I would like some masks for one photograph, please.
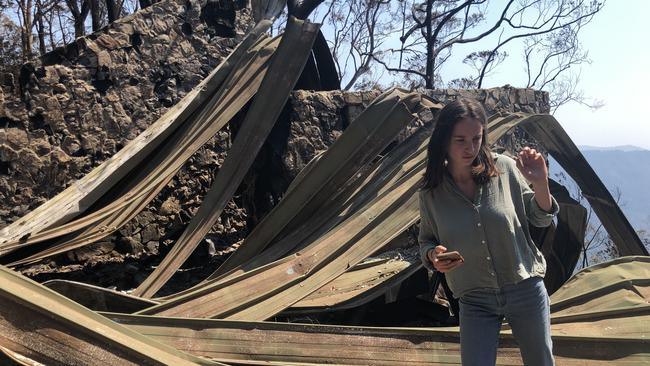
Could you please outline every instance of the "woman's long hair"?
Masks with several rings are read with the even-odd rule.
[[[438,114],[437,121],[428,145],[427,162],[426,170],[422,184],[422,189],[433,189],[439,185],[442,181],[447,168],[447,152],[450,144],[454,126],[460,121],[466,118],[474,119],[480,122],[483,128],[483,132],[480,149],[476,159],[472,163],[472,177],[477,184],[484,184],[492,177],[498,174],[491,152],[487,144],[487,119],[485,111],[481,104],[474,100],[470,99],[461,98],[447,104]]]

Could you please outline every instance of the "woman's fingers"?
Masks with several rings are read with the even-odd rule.
[[[446,252],[447,248],[441,245],[437,245],[434,249],[427,252],[427,256],[433,265],[436,270],[440,272],[447,272],[463,264],[463,262],[459,260],[448,260],[450,259],[441,260],[437,259],[437,255]]]
[[[448,249],[447,248],[441,245],[437,245],[433,250],[429,250],[427,253],[427,256],[430,262],[431,261],[433,264],[435,260],[437,255],[446,251]]]
[[[436,259],[434,263],[434,267],[437,271],[442,272],[447,272],[452,270],[463,264],[463,262],[459,260],[440,260]]]
[[[546,163],[543,155],[535,150],[525,146],[520,152],[516,164],[521,173],[530,181],[536,181],[546,177]]]

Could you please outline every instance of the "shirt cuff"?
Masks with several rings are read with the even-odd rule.
[[[540,227],[544,227],[549,226],[553,219],[559,212],[559,206],[557,202],[553,196],[551,196],[551,204],[552,202],[550,213],[542,209],[537,202],[534,195],[532,195],[530,205],[531,211],[529,215],[529,219],[531,223],[535,226]]]
[[[424,267],[430,271],[436,272],[434,271],[436,271],[431,262],[428,258],[427,255],[428,251],[434,249],[436,245],[432,244],[422,244],[424,245],[420,245],[420,258]]]

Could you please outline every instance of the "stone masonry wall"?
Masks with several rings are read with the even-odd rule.
[[[49,53],[38,63],[24,65],[17,80],[10,74],[0,76],[3,80],[0,91],[0,226],[13,221],[34,208],[111,156],[158,118],[204,78],[235,46],[252,23],[247,10],[236,10],[240,4],[234,1],[166,0],[126,17],[91,35],[79,38],[73,43]],[[216,147],[219,137],[209,145]]]

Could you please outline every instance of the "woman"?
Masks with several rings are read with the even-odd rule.
[[[485,112],[480,104],[472,100],[460,99],[446,105],[440,112],[428,146],[428,160],[422,188],[419,193],[421,218],[419,238],[421,258],[426,268],[445,273],[449,286],[460,303],[461,360],[463,365],[495,365],[501,321],[505,318],[510,325],[526,365],[553,365],[548,296],[542,280],[546,269],[544,258],[531,239],[527,224],[541,227],[548,226],[558,211],[558,204],[549,192],[546,164],[541,154],[527,147],[520,152],[516,161],[506,156],[491,153],[487,144],[487,125]],[[442,254],[449,251],[458,251],[462,259],[438,259]]]

